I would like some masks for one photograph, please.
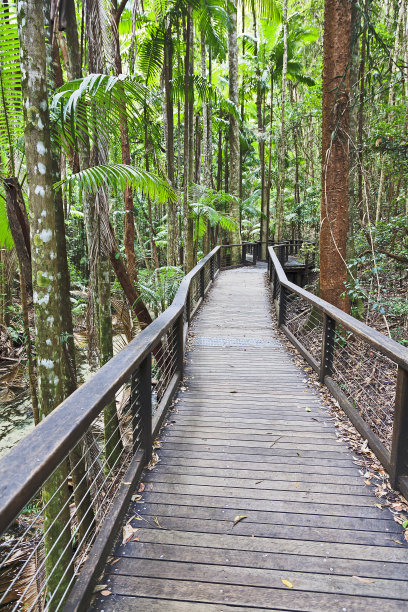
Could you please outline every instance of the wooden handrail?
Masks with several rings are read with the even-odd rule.
[[[358,337],[359,337],[396,363],[408,369],[408,348],[401,345],[394,340],[372,328],[336,307],[331,304],[289,281],[273,249],[279,245],[274,245],[274,247],[269,247],[268,251],[281,285],[298,295],[328,315],[348,329]]]

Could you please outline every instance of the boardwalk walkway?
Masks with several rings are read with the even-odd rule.
[[[304,376],[293,364],[272,329],[263,268],[247,268],[222,272],[195,322],[192,350],[187,353],[186,384],[163,432],[158,466],[144,475],[142,500],[134,502],[127,518],[136,529],[134,540],[118,546],[102,580],[113,595],[96,598],[94,611],[237,612],[252,610],[368,611],[408,610],[408,550],[398,542],[402,533],[387,510],[381,510],[371,488],[366,486],[345,443],[336,437],[336,431],[315,393],[305,385]],[[246,516],[234,526],[235,517]]]

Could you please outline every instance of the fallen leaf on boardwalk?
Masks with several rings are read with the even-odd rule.
[[[184,386],[181,386],[180,389],[181,391],[185,391],[188,389]]]
[[[133,541],[139,541],[139,537],[136,537],[131,540]]]
[[[296,489],[297,488],[299,484],[297,481],[295,484]]]
[[[255,484],[257,485],[263,482],[263,480],[259,480],[261,481],[257,481]]]
[[[101,590],[101,595],[106,596],[107,596],[111,595],[111,591],[107,590],[103,590],[102,592]]]
[[[364,578],[357,576],[352,576],[352,578],[360,582],[365,583],[371,583],[375,582],[374,580],[366,578]]]
[[[93,592],[96,593],[100,592],[107,588],[107,585],[105,584],[98,584],[100,585],[96,585]]]
[[[281,579],[282,583],[287,587],[289,588],[293,588],[293,583],[288,580],[284,579]]]
[[[403,545],[403,541],[402,543],[401,541],[397,539],[394,539],[392,540],[398,544]]]
[[[124,545],[128,543],[132,538],[137,530],[137,529],[132,527],[128,522],[123,528],[123,535],[122,544]]]
[[[147,467],[150,470],[152,470],[158,462],[159,460],[158,455],[155,453],[153,453],[152,456],[152,458],[150,462]]]
[[[140,483],[139,490],[138,488],[138,493],[142,493],[143,492],[145,488],[145,484],[144,483]]]
[[[298,451],[297,454],[300,458],[301,456],[301,455]]]
[[[155,524],[161,529],[162,529],[162,526],[161,526],[157,517],[158,516],[154,516],[154,520],[153,518]]]
[[[154,440],[153,444],[153,448],[157,449],[162,447],[160,446],[162,446],[161,441],[157,440]]]
[[[138,501],[143,497],[140,495],[133,495],[131,498],[132,501]]]
[[[380,504],[375,504],[375,506],[381,510],[383,510],[384,506],[383,506]]]
[[[113,565],[117,563],[119,560],[120,562],[120,557],[112,561],[111,565]]]
[[[308,407],[306,407],[305,410],[307,412],[311,412],[311,409]]]
[[[233,523],[233,527],[238,523],[248,517],[246,515],[242,515],[240,516],[236,516],[234,519]]]
[[[228,392],[232,393],[237,393],[237,391],[235,390],[232,390]]]

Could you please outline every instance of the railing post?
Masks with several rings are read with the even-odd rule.
[[[243,243],[242,246],[242,265],[245,265],[246,263],[246,250],[247,246],[246,243]]]
[[[408,370],[398,365],[393,428],[391,452],[390,471],[390,483],[393,488],[397,488],[400,475],[408,475],[408,447],[407,443],[408,435]]]
[[[131,408],[132,428],[132,435],[133,451],[134,455],[137,452],[139,444],[140,424],[139,418],[140,420],[141,405],[138,396],[139,368],[131,374],[130,404]]]
[[[279,309],[278,326],[280,327],[285,324],[286,318],[286,288],[281,284],[280,292],[279,305]]]
[[[176,356],[176,369],[180,374],[180,378],[183,379],[184,367],[184,312],[182,312],[174,324],[175,328],[175,334]]]
[[[281,244],[282,245],[278,245],[278,258],[281,265],[283,268],[284,263],[283,259],[284,257],[283,252],[284,246]]]
[[[205,292],[205,286],[204,273],[205,265],[201,268],[200,273],[200,280],[199,278],[200,286],[200,294],[201,298],[204,298]]]
[[[257,261],[257,249],[258,251],[257,243],[254,243],[253,250],[253,265],[256,265]]]
[[[152,402],[151,379],[151,374],[152,356],[150,352],[139,367],[139,395],[140,409],[141,431],[141,444],[144,451],[145,462],[149,463],[152,457],[152,446],[153,442],[152,437]]]
[[[214,257],[212,256],[210,260],[210,277],[211,281],[214,281]]]
[[[320,369],[319,378],[320,382],[324,383],[325,376],[331,376],[332,370],[334,351],[335,329],[336,323],[337,322],[325,313],[323,315],[323,325],[322,348]]]
[[[190,305],[191,307],[190,298],[190,291],[189,289],[186,298],[185,308],[186,312],[186,319],[188,326],[190,325],[191,317],[191,310]]]
[[[221,269],[221,251],[222,247],[220,247],[217,253],[217,266],[219,272]]]

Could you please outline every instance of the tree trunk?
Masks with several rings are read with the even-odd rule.
[[[324,19],[322,129],[322,189],[320,245],[320,289],[322,298],[347,312],[350,308],[349,299],[343,296],[347,280],[346,253],[348,221],[348,201],[349,147],[348,140],[349,118],[349,79],[351,20],[351,3],[347,0],[326,0]]]
[[[230,208],[230,213],[236,224],[234,228],[230,233],[229,239],[231,244],[241,244],[240,223],[240,204],[239,200],[240,182],[240,156],[239,125],[238,120],[234,115],[230,114],[229,119],[230,124],[229,129],[229,144],[230,148],[229,161],[229,190],[234,199],[231,203]],[[239,106],[239,92],[238,53],[237,30],[237,11],[232,2],[228,6],[228,11],[230,18],[230,27],[228,33],[228,53],[229,75],[229,98],[235,105],[237,109]],[[232,249],[231,260],[231,264],[238,264],[241,260],[241,254],[239,248]]]
[[[284,44],[283,53],[282,78],[281,116],[281,128],[279,148],[279,155],[278,166],[279,170],[278,183],[278,189],[276,209],[275,230],[274,242],[280,242],[283,237],[283,225],[285,193],[286,163],[285,118],[286,88],[288,52],[287,45],[288,40],[287,17],[288,1],[284,0],[283,15],[283,39]],[[347,0],[342,0],[346,2]]]
[[[189,201],[189,190],[191,179],[190,166],[191,155],[190,151],[191,141],[190,127],[191,127],[189,98],[190,94],[190,85],[191,41],[192,17],[192,10],[190,5],[187,10],[187,22],[184,31],[184,37],[186,46],[184,68],[185,68],[184,81],[184,94],[185,98],[184,103],[184,177],[183,188],[184,192],[183,199],[183,244],[184,270],[186,274],[194,267],[193,248],[193,223],[190,210]]]
[[[165,31],[164,68],[165,101],[166,123],[166,146],[167,168],[167,176],[172,187],[175,188],[175,172],[174,149],[174,130],[173,107],[172,89],[173,83],[173,47],[171,25],[170,17],[168,19]],[[167,265],[172,266],[176,266],[178,262],[178,252],[177,203],[168,202],[167,223],[168,230],[167,243]]]
[[[44,17],[42,0],[21,0],[18,5],[18,15],[20,46],[20,58],[22,69],[22,92],[25,103],[25,148],[27,168],[27,184],[29,192],[34,311],[35,315],[39,410],[41,419],[49,414],[63,399],[62,356],[60,343],[55,341],[61,334],[61,303],[58,280],[60,270],[57,256],[56,227],[53,191],[51,149],[46,70],[46,53],[44,33]],[[43,502],[47,505],[44,514],[44,542],[46,558],[47,588],[48,598],[53,595],[48,609],[55,610],[69,584],[73,573],[67,469],[67,463],[63,462],[43,487]]]

